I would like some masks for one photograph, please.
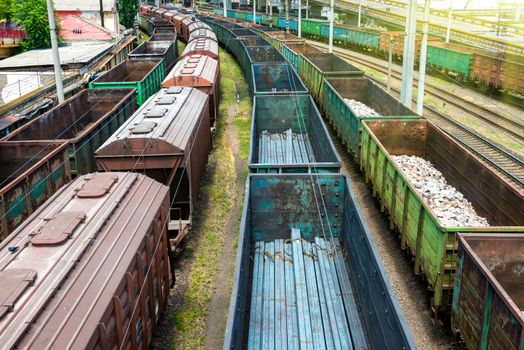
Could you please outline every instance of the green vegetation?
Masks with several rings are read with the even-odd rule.
[[[0,20],[4,20],[8,23],[10,22],[13,16],[13,0],[0,0]]]
[[[133,28],[135,21],[135,17],[140,7],[139,0],[117,0],[117,4],[119,12],[120,23],[127,28]]]
[[[169,317],[174,317],[176,326],[176,336],[172,347],[179,349],[196,349],[204,347],[206,340],[205,336],[209,307],[218,271],[222,262],[221,257],[224,244],[232,244],[224,241],[225,229],[231,221],[231,213],[234,207],[243,197],[238,194],[237,185],[238,179],[235,164],[235,150],[239,150],[245,176],[247,172],[247,160],[250,138],[251,99],[241,69],[230,55],[221,49],[220,58],[221,81],[220,85],[221,95],[217,133],[214,140],[214,148],[210,157],[212,161],[202,188],[202,196],[197,205],[198,214],[195,218],[194,224],[187,243],[187,249],[193,250],[193,256],[189,262],[190,266],[189,284],[184,296],[184,303]],[[241,219],[234,217],[236,231]],[[237,90],[241,100],[237,104]],[[239,137],[232,137],[236,132]],[[221,327],[226,325],[216,325]]]
[[[22,42],[21,46],[23,50],[29,50],[39,48],[48,48],[51,46],[50,31],[48,19],[46,0],[17,0],[12,7],[12,19],[26,31],[27,39]]]

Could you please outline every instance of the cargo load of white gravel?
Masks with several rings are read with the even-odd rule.
[[[442,225],[448,227],[474,227],[489,226],[488,220],[478,215],[470,202],[455,188],[448,184],[444,176],[428,161],[416,156],[398,155],[392,157],[393,159],[422,197],[426,203],[435,214]]]
[[[367,116],[380,116],[380,114],[378,113],[373,109],[369,107],[365,104],[357,100],[344,98],[345,103],[349,106],[356,115],[360,117]]]

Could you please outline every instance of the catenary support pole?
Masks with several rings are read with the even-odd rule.
[[[289,33],[289,0],[285,0],[285,22],[286,20],[285,27],[286,33]]]
[[[310,18],[309,17],[309,0],[306,0],[306,19]]]
[[[302,12],[301,1],[303,0],[298,0],[298,24],[297,22],[298,37],[302,37],[302,31],[301,27],[302,17]]]
[[[256,0],[253,0],[253,23],[256,23]]]
[[[416,24],[417,4],[417,0],[409,0],[406,30],[406,36],[404,42],[403,71],[402,69],[401,99],[401,102],[409,108],[411,108],[412,100],[413,77],[413,73],[416,49],[415,45],[416,33]]]
[[[448,20],[446,33],[445,42],[448,43],[449,43],[451,31],[452,17],[452,9],[453,11],[452,4],[452,0],[449,0],[449,1]]]
[[[329,39],[328,44],[329,42],[328,48],[328,52],[331,53],[333,52],[333,33],[334,9],[334,0],[331,0],[330,4],[329,21]]]
[[[227,0],[223,0],[223,16],[226,17],[227,17]]]
[[[358,27],[361,27],[361,18],[362,6],[363,5],[359,4],[358,11]]]
[[[387,91],[390,92],[391,88],[391,83],[392,63],[392,59],[393,43],[394,37],[391,33],[390,35],[389,41],[388,60],[388,66],[387,85]]]
[[[54,67],[55,79],[58,101],[60,103],[64,102],[64,95],[63,84],[61,74],[61,67],[59,54],[57,37],[55,20],[54,13],[51,0],[47,0],[47,4],[48,18],[50,29],[50,33],[52,48]]]
[[[417,114],[421,115],[423,114],[424,98],[425,81],[426,67],[426,63],[427,49],[429,20],[430,8],[430,4],[431,0],[425,0],[424,14],[423,21],[423,33],[420,52],[419,75],[418,86],[417,99],[416,110]]]

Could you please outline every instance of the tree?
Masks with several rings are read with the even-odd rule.
[[[21,45],[24,50],[29,50],[37,48],[48,48],[51,46],[50,31],[49,27],[46,0],[16,0],[13,7],[13,20],[26,31],[27,39],[22,42]]]
[[[11,20],[13,15],[13,0],[0,0],[0,20],[5,20],[8,24]]]
[[[120,23],[127,28],[131,28],[134,26],[135,18],[140,7],[139,0],[118,0],[117,2],[120,19]]]

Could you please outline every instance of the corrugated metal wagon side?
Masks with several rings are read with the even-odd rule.
[[[469,349],[499,349],[518,350],[524,348],[524,275],[524,234],[505,235],[501,234],[460,234],[459,239],[457,277],[454,292],[451,325],[454,332],[459,335]]]
[[[268,342],[278,343],[287,348],[321,348],[335,344],[343,349],[415,349],[410,331],[400,309],[368,230],[346,177],[341,175],[283,175],[257,174],[248,176],[243,214],[240,229],[233,288],[223,349],[259,348]],[[315,199],[323,203],[318,208]]]
[[[88,89],[80,92],[53,109],[31,121],[7,136],[1,141],[22,141],[37,140],[42,143],[63,140],[68,142],[67,151],[70,170],[73,176],[95,171],[96,167],[94,156],[94,151],[118,129],[137,109],[135,94],[135,89],[123,89],[101,90]]]
[[[61,141],[46,142],[36,141],[9,141],[0,143],[0,201],[0,239],[4,239],[20,224],[62,186],[70,181],[71,177],[67,155],[67,142]]]
[[[254,97],[252,120],[250,151],[248,162],[251,172],[260,173],[335,173],[339,171],[341,162],[313,99],[310,95],[267,95]]]
[[[331,78],[325,79],[323,87],[324,93],[325,115],[347,148],[348,152],[352,154],[357,160],[360,156],[361,138],[361,121],[387,117],[415,119],[419,118],[415,113],[403,105],[395,98],[367,77],[359,78]],[[363,103],[381,115],[379,116],[362,116],[358,114],[346,103],[344,99],[352,99]]]
[[[138,105],[143,104],[148,98],[159,90],[162,81],[165,75],[165,66],[163,60],[126,60],[105,73],[93,81],[89,83],[89,89],[112,89],[135,88],[137,92],[137,96],[136,100]]]
[[[165,310],[170,282],[167,231],[167,221],[169,206],[169,191],[167,187],[143,175],[130,173],[96,173],[82,176],[60,190],[42,206],[7,240],[0,245],[0,257],[3,262],[0,272],[0,294],[3,307],[0,316],[0,341],[5,348],[41,349],[47,348],[66,349],[147,349],[158,319]]]
[[[411,252],[415,259],[414,270],[416,274],[422,273],[433,291],[432,305],[437,316],[440,310],[448,312],[451,305],[457,258],[457,232],[524,232],[524,195],[500,177],[443,131],[428,121],[424,120],[392,120],[363,121],[362,130],[361,165],[367,181],[371,181],[373,185],[373,193],[380,198],[381,207],[389,212],[391,227],[396,227],[400,233],[401,247]],[[392,155],[419,156],[429,161],[441,172],[448,182],[464,195],[472,204],[478,214],[487,219],[491,226],[483,227],[447,227],[442,225],[437,217],[393,160]]]
[[[324,95],[323,86],[325,78],[340,77],[360,77],[365,73],[334,54],[322,53],[316,54],[303,54],[301,63],[300,64],[300,76],[322,110],[324,110]]]
[[[301,54],[312,53],[321,53],[321,50],[309,44],[303,43],[305,44],[286,44],[282,45],[282,53],[285,58],[293,65],[297,72],[300,72]]]

